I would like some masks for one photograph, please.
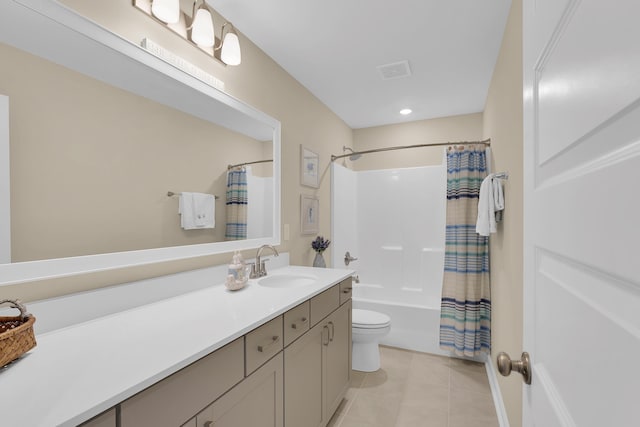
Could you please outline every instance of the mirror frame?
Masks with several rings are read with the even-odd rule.
[[[54,0],[6,0],[0,7],[0,41],[112,85],[262,141],[272,140],[273,144],[273,169],[274,191],[272,237],[169,247],[4,264],[0,264],[0,286],[164,262],[256,248],[264,244],[280,245],[281,165],[281,126],[279,121],[160,59],[140,47],[94,23]],[[9,158],[9,147],[0,147],[0,159]],[[9,188],[9,180],[0,187]],[[27,31],[28,28],[38,28],[38,31]]]

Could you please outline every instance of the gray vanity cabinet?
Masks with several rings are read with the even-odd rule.
[[[281,352],[268,362],[196,416],[196,427],[238,427],[242,426],[261,427],[282,427],[283,423],[282,403],[283,365],[283,357]]]
[[[321,427],[326,426],[339,405],[349,386],[351,375],[351,299],[341,298],[338,290],[350,286],[351,278],[311,299],[311,315],[313,327],[284,350],[285,390],[284,401],[285,427]],[[323,318],[314,317],[314,313],[322,313]]]
[[[159,426],[212,427],[325,427],[337,409],[349,386],[351,375],[351,279],[349,278],[274,318],[207,356],[166,378],[118,405],[120,410],[119,427]],[[114,409],[88,422],[87,427],[112,427],[116,425]]]

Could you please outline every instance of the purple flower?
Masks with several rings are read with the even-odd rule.
[[[311,245],[314,250],[319,253],[321,253],[328,248],[330,244],[330,240],[326,239],[325,240],[322,236],[318,236],[312,243]]]

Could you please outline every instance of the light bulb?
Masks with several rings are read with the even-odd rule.
[[[412,113],[412,111],[413,110],[406,108],[401,110],[398,112],[402,115],[407,115]]]
[[[221,56],[221,60],[226,64],[235,66],[241,64],[241,53],[239,41],[238,37],[236,33],[230,30],[224,37],[222,44]]]
[[[170,24],[174,24],[178,22],[180,18],[180,5],[179,0],[153,0],[151,8],[152,13],[155,17],[164,22]]]
[[[213,21],[211,14],[205,7],[200,7],[196,12],[193,22],[191,32],[191,40],[199,46],[204,47],[212,47],[215,41]]]

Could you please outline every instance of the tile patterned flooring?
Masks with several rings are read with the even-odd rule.
[[[328,427],[497,427],[499,423],[497,418],[486,372],[483,364],[390,347],[381,346],[381,369],[373,373],[353,372],[351,385],[342,403],[329,423]]]

